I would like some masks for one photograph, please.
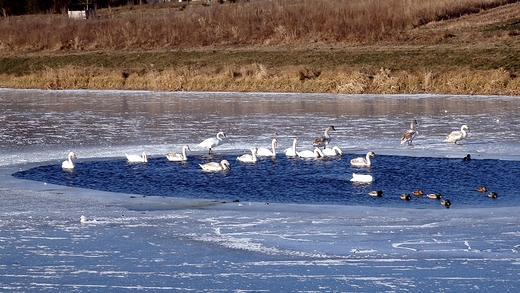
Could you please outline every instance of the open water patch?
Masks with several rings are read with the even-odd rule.
[[[500,160],[476,160],[464,161],[460,159],[376,155],[370,168],[351,167],[349,160],[359,155],[347,154],[337,158],[309,159],[288,158],[284,156],[273,158],[263,158],[253,164],[247,164],[236,161],[237,154],[223,154],[211,157],[204,155],[189,156],[186,163],[170,162],[164,157],[149,158],[147,163],[129,163],[124,159],[76,162],[73,171],[63,170],[60,164],[45,165],[14,173],[13,177],[67,186],[148,196],[176,197],[227,201],[292,203],[311,204],[331,204],[422,208],[441,208],[440,201],[425,197],[429,193],[439,193],[453,204],[450,208],[467,207],[503,207],[518,206],[520,202],[519,188],[520,162]],[[226,158],[231,164],[231,170],[213,173],[203,172],[199,165],[211,161],[217,162]],[[351,183],[352,173],[369,174],[375,179],[372,183]],[[416,189],[422,189],[425,195],[421,197],[412,196],[410,201],[400,200],[400,194],[411,193]],[[374,190],[383,190],[383,197],[372,197],[367,194]],[[477,191],[478,186],[486,186],[489,192],[483,193]],[[499,196],[493,200],[487,196],[492,190]]]

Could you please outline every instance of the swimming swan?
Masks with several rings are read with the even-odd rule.
[[[457,142],[466,138],[467,136],[467,132],[465,131],[466,129],[469,133],[469,127],[466,125],[462,125],[460,131],[454,131],[449,134],[444,141],[445,142],[455,142],[453,143],[457,144]]]
[[[251,151],[252,154],[244,154],[238,157],[237,158],[238,161],[245,163],[255,163],[257,160],[257,148],[252,148]]]
[[[72,161],[72,158],[77,158],[75,153],[73,152],[69,152],[68,157],[68,159],[62,162],[62,168],[65,169],[74,169],[74,165]]]
[[[373,152],[368,152],[365,158],[361,157],[351,159],[350,164],[354,166],[363,167],[369,167],[371,166],[371,162],[370,157],[375,157],[375,153]]]
[[[171,153],[166,155],[167,159],[170,161],[178,161],[176,162],[183,161],[187,161],[186,151],[191,151],[188,145],[185,145],[182,149],[182,153]]]
[[[212,148],[216,147],[222,143],[222,137],[226,137],[225,133],[223,132],[218,132],[216,136],[217,137],[208,138],[201,142],[198,146],[203,148],[207,148],[209,150],[209,154],[213,153],[212,152]]]
[[[331,130],[335,130],[334,126],[330,125],[332,126],[329,126],[325,129],[324,134],[322,137],[317,137],[312,141],[312,145],[315,147],[321,147],[325,148],[328,144],[330,140],[330,137],[328,133]]]
[[[135,163],[146,163],[147,161],[147,156],[145,152],[144,153],[143,151],[142,156],[137,155],[133,155],[125,154],[128,161],[128,162]]]
[[[313,150],[315,151],[306,150],[299,152],[297,152],[297,155],[301,158],[317,158],[324,157],[322,150],[317,147]]]
[[[323,153],[326,157],[339,156],[337,155],[341,156],[343,154],[341,149],[337,146],[332,147],[334,148],[326,148],[322,150]]]
[[[294,139],[293,142],[293,146],[291,148],[287,148],[285,151],[285,155],[288,157],[294,157],[298,156],[296,151],[297,139]]]
[[[417,121],[414,119],[410,124],[410,129],[406,130],[403,134],[401,138],[401,144],[407,143],[410,147],[412,144],[412,142],[415,137],[418,133],[419,132],[415,130],[415,125],[417,125]]]
[[[364,174],[360,174],[354,173],[352,174],[353,178],[349,181],[356,182],[368,183],[373,181],[373,177],[370,175]]]
[[[199,164],[199,166],[204,170],[202,171],[215,172],[229,170],[231,169],[230,163],[226,160],[223,160],[219,163],[215,162],[211,162],[204,164]]]
[[[276,138],[272,139],[271,150],[267,149],[269,148],[258,148],[257,153],[256,155],[262,157],[275,157],[276,155],[276,151],[275,149],[278,143]]]

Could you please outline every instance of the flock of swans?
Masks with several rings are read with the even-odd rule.
[[[284,153],[287,157],[296,158],[308,158],[315,159],[327,157],[341,156],[344,152],[337,146],[329,146],[331,139],[329,131],[335,131],[334,126],[330,125],[324,131],[323,135],[315,138],[312,141],[313,150],[307,150],[297,151],[298,140],[294,138],[292,146],[286,149]],[[241,155],[237,157],[237,161],[244,163],[253,163],[257,162],[259,157],[276,157],[276,148],[279,142],[273,137],[270,148],[252,148],[251,153]],[[213,149],[222,144],[227,136],[223,131],[217,133],[215,137],[208,138],[199,143],[198,147],[208,150],[208,154],[212,154]],[[232,165],[226,159],[219,162],[211,162],[203,164],[199,164],[203,171],[214,172],[230,170]],[[401,144],[407,143],[408,145],[412,145],[414,139],[419,132],[415,129],[417,122],[415,119],[410,123],[410,128],[404,132],[401,138]],[[467,137],[468,125],[462,125],[460,131],[453,131],[446,137],[445,142],[452,142],[456,144]],[[354,158],[349,161],[351,165],[357,167],[370,167],[372,164],[371,157],[375,157],[375,152],[369,151],[365,157]],[[174,162],[184,162],[188,160],[186,152],[191,150],[189,146],[185,145],[180,153],[172,153],[165,155],[168,160]],[[125,154],[128,162],[133,163],[145,163],[148,161],[146,153],[144,152],[140,155]],[[353,173],[351,181],[358,182],[370,182],[374,180],[371,175]],[[75,152],[69,152],[67,160],[62,163],[62,169],[74,169],[74,164],[71,158],[77,158]]]
[[[298,140],[294,139],[291,147],[285,149],[284,154],[290,158],[308,158],[315,159],[329,157],[342,156],[344,152],[337,146],[329,146],[331,139],[328,131],[335,130],[334,126],[328,126],[325,130],[323,136],[317,137],[312,141],[313,150],[297,151]],[[255,147],[250,149],[251,153],[242,154],[235,159],[242,163],[256,163],[260,157],[276,157],[277,154],[278,140],[273,137],[270,148],[264,147]],[[223,132],[218,132],[216,136],[204,140],[197,146],[208,150],[208,154],[212,154],[213,149],[223,143],[227,135]],[[202,170],[208,172],[215,172],[231,170],[231,165],[229,161],[224,159],[219,162],[210,162],[203,164],[199,164]],[[459,131],[453,131],[445,138],[444,142],[452,142],[456,144],[467,137],[470,128],[466,125],[462,125]],[[401,144],[406,143],[411,146],[418,132],[415,128],[417,124],[417,120],[413,120],[410,124],[410,128],[404,132],[401,138]],[[370,167],[372,164],[371,157],[375,157],[374,151],[368,151],[365,157],[358,157],[350,160],[351,165],[357,167]],[[166,155],[167,161],[178,162],[185,162],[188,160],[187,151],[192,151],[188,145],[184,145],[180,153],[171,153]],[[133,163],[145,163],[148,161],[146,153],[144,152],[140,155],[125,154],[128,162]],[[357,182],[372,182],[374,178],[370,175],[353,173],[350,181]],[[72,159],[77,157],[74,152],[70,152],[66,160],[62,162],[62,169],[74,169],[74,164]],[[425,196],[431,199],[439,199],[442,206],[449,207],[452,203],[437,193],[432,193]],[[370,191],[368,195],[378,197],[383,196],[383,190]],[[411,193],[415,196],[420,197],[424,194],[422,190],[415,190]],[[412,195],[404,193],[399,197],[403,200],[410,200]],[[482,186],[477,188],[477,192],[487,192],[486,187]],[[493,198],[497,198],[497,192],[490,192],[487,197]],[[462,159],[465,161],[472,159],[469,154]]]

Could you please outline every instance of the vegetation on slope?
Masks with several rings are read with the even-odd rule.
[[[272,1],[259,0],[232,4],[190,5],[182,3],[135,6],[99,10],[97,19],[73,20],[61,15],[45,15],[5,18],[0,21],[0,62],[1,86],[61,89],[72,88],[177,90],[274,91],[353,93],[421,93],[518,94],[520,66],[519,37],[520,5],[512,0],[365,0],[354,1],[320,0]]]

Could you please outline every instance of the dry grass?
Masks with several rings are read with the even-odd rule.
[[[359,93],[426,93],[518,95],[520,68],[519,24],[520,3],[505,5],[513,0],[363,0],[355,1],[321,0],[271,1],[256,1],[210,6],[151,5],[98,11],[99,18],[91,20],[72,20],[60,15],[46,15],[0,19],[0,86],[16,88],[73,89],[124,89],[168,91],[249,91]]]
[[[168,8],[147,13],[143,10],[137,10],[132,13],[114,13],[110,10],[100,11],[99,18],[86,21],[69,19],[65,16],[46,15],[26,17],[5,18],[0,21],[0,48],[14,50],[35,50],[40,51],[150,49],[220,45],[272,45],[297,43],[301,44],[323,42],[335,43],[340,42],[371,44],[381,42],[393,42],[409,38],[407,31],[430,22],[476,12],[486,8],[498,6],[514,0],[371,0],[349,1],[327,0],[298,0],[294,1],[276,0],[258,0],[233,4],[204,6],[198,5],[189,6],[185,9]]]
[[[374,93],[390,94],[405,93],[425,93],[432,92],[454,94],[520,95],[520,80],[511,76],[509,72],[501,69],[476,71],[465,70],[459,71],[450,71],[438,74],[428,71],[412,73],[405,71],[393,72],[382,67],[374,76],[358,71],[345,68],[325,72],[318,77],[302,80],[298,73],[308,69],[300,67],[286,67],[269,70],[259,63],[250,66],[238,67],[233,66],[222,68],[217,72],[184,67],[160,71],[150,71],[141,75],[133,74],[126,76],[118,71],[95,68],[66,67],[58,69],[49,68],[37,74],[32,74],[19,77],[1,76],[4,86],[16,88],[71,89],[115,89],[173,91],[245,91],[284,92],[321,92],[351,94]]]

